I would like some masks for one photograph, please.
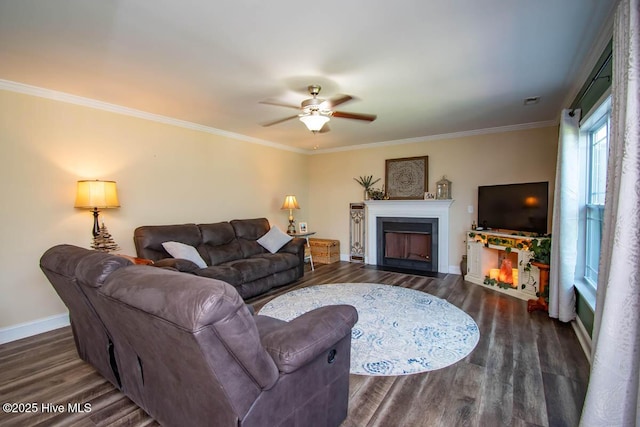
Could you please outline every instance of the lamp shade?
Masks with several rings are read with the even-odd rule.
[[[300,121],[302,121],[311,132],[319,132],[322,128],[330,119],[328,116],[315,113],[313,113],[308,115],[304,115],[300,117]]]
[[[286,195],[285,198],[284,202],[281,208],[282,209],[300,209],[295,195]]]
[[[97,208],[115,208],[120,207],[116,187],[116,181],[87,180],[77,181],[77,191],[75,203],[75,208],[86,208],[90,209]]]

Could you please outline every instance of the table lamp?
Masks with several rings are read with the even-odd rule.
[[[281,208],[282,210],[289,209],[289,224],[287,230],[287,234],[293,234],[296,232],[295,225],[295,221],[293,215],[293,209],[300,209],[297,201],[295,195],[286,195],[284,202]]]
[[[116,208],[120,207],[116,187],[116,181],[82,180],[77,182],[77,191],[75,205],[76,208],[80,208],[93,209],[94,222],[92,232],[94,238],[98,236],[100,229],[98,219],[99,213],[99,209],[112,208]]]

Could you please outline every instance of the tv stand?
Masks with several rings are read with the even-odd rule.
[[[536,293],[539,289],[540,269],[531,263],[532,253],[527,249],[534,239],[542,240],[549,238],[517,235],[504,232],[489,230],[474,230],[466,232],[467,252],[467,272],[465,280],[478,285],[525,300],[538,298]],[[512,283],[502,282],[500,273],[502,268],[503,259],[508,259],[511,263],[513,268],[512,275]]]

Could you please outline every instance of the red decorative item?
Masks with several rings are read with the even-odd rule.
[[[508,258],[504,258],[502,261],[500,270],[498,278],[498,281],[504,283],[513,284],[513,270],[512,261]]]

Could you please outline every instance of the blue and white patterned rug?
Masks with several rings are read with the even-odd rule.
[[[434,370],[448,366],[467,356],[475,347],[479,339],[478,326],[469,315],[446,301],[423,292],[396,286],[364,283],[345,283],[313,286],[293,291],[271,300],[258,313],[288,321],[315,308],[336,304],[348,304],[357,308],[359,319],[352,331],[351,374],[386,376],[405,375]]]

